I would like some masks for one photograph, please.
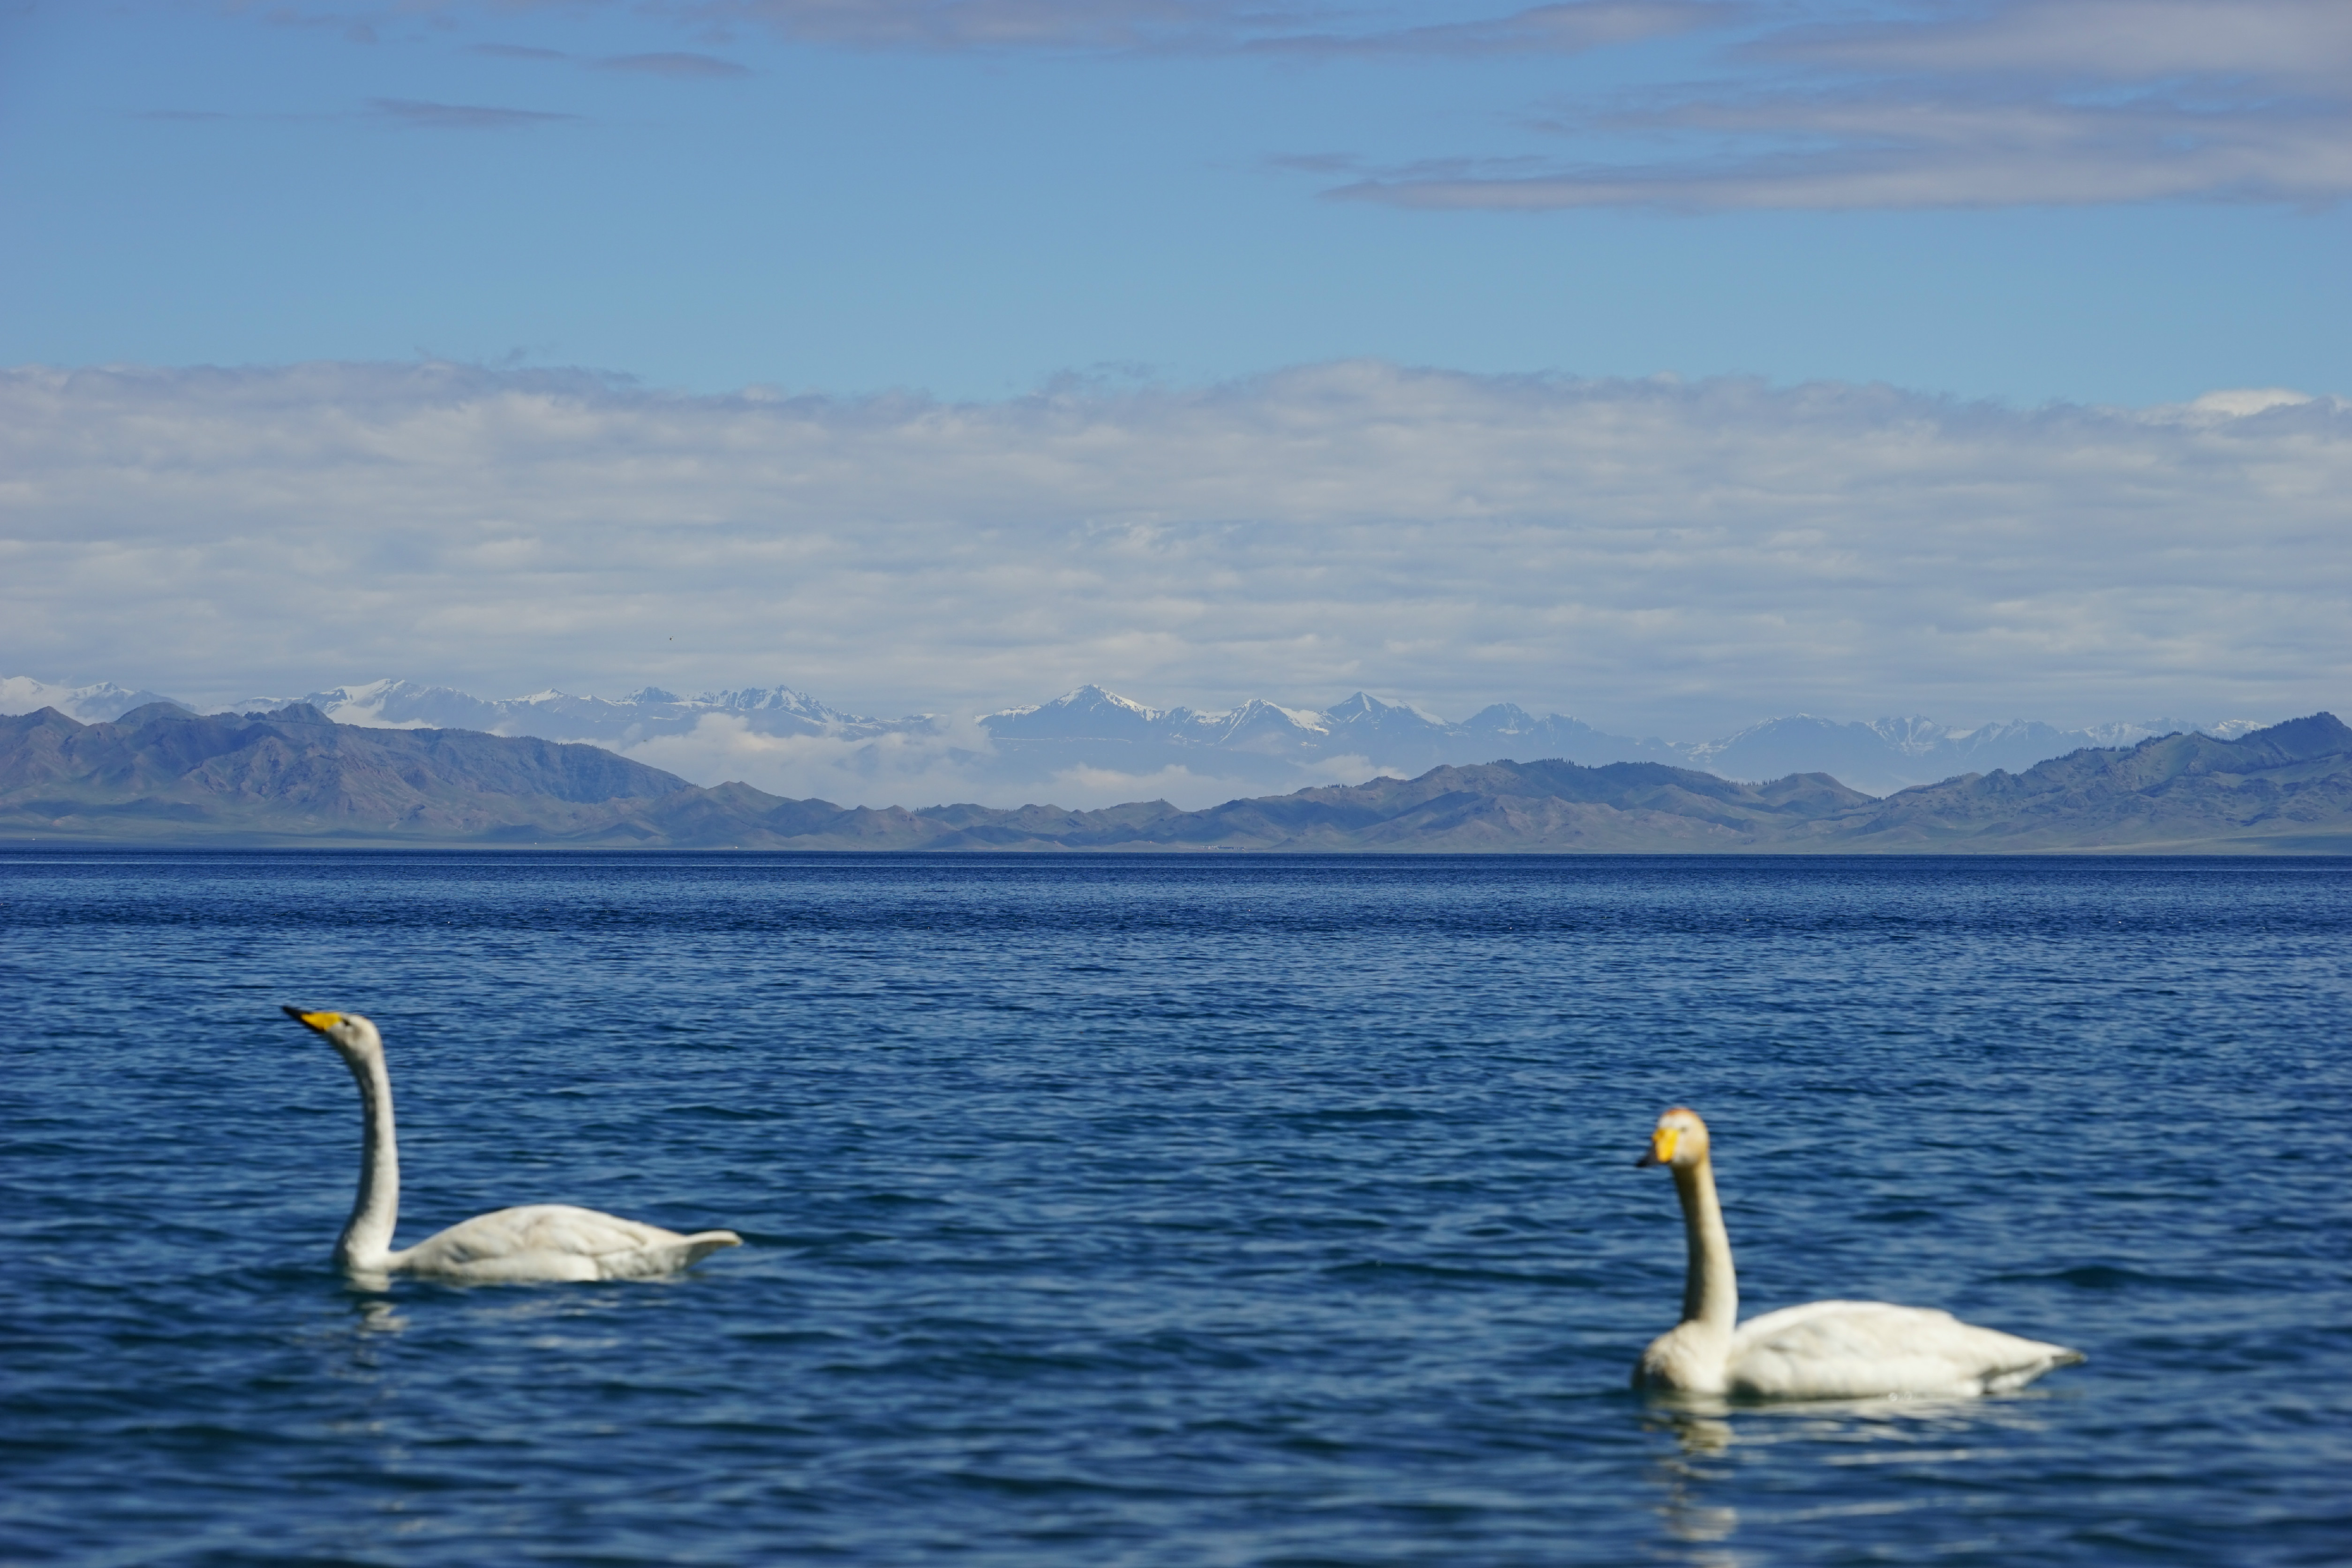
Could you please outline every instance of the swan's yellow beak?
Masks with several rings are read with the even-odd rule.
[[[289,1005],[282,1005],[282,1011],[317,1032],[325,1033],[341,1023],[341,1015],[332,1012],[307,1012]]]
[[[1673,1127],[1661,1126],[1654,1131],[1650,1151],[1636,1161],[1637,1168],[1671,1163],[1678,1141],[1679,1130]]]

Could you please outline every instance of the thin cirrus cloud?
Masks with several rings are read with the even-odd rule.
[[[1721,0],[1591,0],[1486,11],[1410,1],[1369,6],[1218,0],[677,0],[647,12],[711,37],[759,33],[793,44],[885,52],[1382,61],[1477,70],[1481,62],[1605,55],[1606,75],[1549,102],[1497,106],[1499,148],[1345,160],[1331,198],[1430,210],[1956,208],[2199,201],[2323,205],[2352,194],[2352,6],[2340,0],[1950,0],[1895,7],[1811,0],[1772,5]],[[744,66],[699,52],[657,51],[582,61],[596,68],[709,79],[749,74]],[[513,0],[499,15],[569,12],[547,0]],[[1679,37],[1664,56],[1634,47]],[[506,46],[515,58],[561,54]]]
[[[1569,132],[1684,136],[1727,150],[1653,163],[1566,163],[1533,157],[1440,160],[1371,171],[1327,193],[1330,197],[1431,209],[1537,210],[1581,207],[1847,209],[2072,205],[2173,200],[2212,200],[2318,205],[2352,194],[2352,104],[2264,105],[2256,111],[2163,101],[2078,105],[2021,96],[1930,99],[1887,91],[1769,96],[1686,103],[1590,118]]]
[[[2352,10],[2333,0],[2030,0],[2003,5],[1965,8],[1940,25],[1852,24],[1796,28],[1756,47],[1759,55],[1873,68],[2006,73],[2126,81],[2185,77],[2248,77],[2338,83],[2352,68]]]
[[[1644,156],[1598,157],[1581,153],[1432,159],[1369,167],[1328,195],[1422,208],[1531,210],[1600,206],[1836,209],[2073,205],[2177,199],[2326,205],[2352,192],[2352,10],[2336,0],[2021,0],[2005,5],[1940,8],[1905,22],[1769,26],[1731,51],[1727,75],[1703,85],[1625,90],[1610,102],[1562,101],[1532,119],[1558,145],[1658,147]]]
[[[497,43],[484,43],[469,46],[467,52],[486,58],[551,62],[561,62],[573,58],[568,52],[549,47]]]
[[[547,47],[491,43],[470,46],[467,52],[488,58],[552,63],[576,63],[596,69],[656,76],[678,79],[740,79],[754,74],[744,65],[710,55],[687,51],[655,51],[583,59],[565,51]]]
[[[595,61],[597,68],[678,79],[726,79],[748,77],[752,74],[747,67],[717,57],[689,52],[653,52],[610,57]]]
[[[1498,699],[1654,732],[1703,734],[1794,709],[1852,717],[1923,710],[1952,722],[2024,715],[2075,724],[2148,712],[2304,713],[2352,699],[2352,403],[2277,391],[2231,391],[2178,407],[2011,409],[1863,385],[1472,375],[1347,361],[1197,389],[1061,388],[998,402],[656,394],[584,374],[330,363],[257,370],[22,370],[0,374],[0,465],[13,479],[0,543],[0,605],[21,674],[117,680],[217,700],[391,674],[492,694],[793,685],[848,709],[976,713],[1097,680],[1160,703],[1329,702],[1360,688],[1458,717]]]
[[[367,110],[373,116],[416,129],[466,131],[505,131],[581,120],[583,116],[568,113],[401,99],[370,99]]]
[[[1257,4],[1251,0],[680,0],[662,9],[682,22],[705,29],[755,28],[791,41],[864,49],[953,53],[1167,54],[1204,56],[1263,53],[1310,58],[1568,54],[1721,24],[1744,11],[1725,0],[1569,0],[1456,19],[1448,8],[1410,2],[1381,5]],[[548,0],[523,0],[508,9],[554,9]]]
[[[1457,22],[1379,26],[1350,30],[1307,28],[1234,34],[1231,46],[1246,52],[1326,58],[1568,55],[1722,26],[1742,14],[1732,5],[1693,0],[1579,0]]]

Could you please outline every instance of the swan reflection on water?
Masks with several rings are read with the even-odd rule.
[[[1834,1497],[1803,1484],[1804,1474],[1890,1466],[1932,1468],[2015,1459],[2014,1446],[1985,1440],[1997,1435],[2041,1433],[2050,1426],[2040,1412],[2049,1397],[2038,1392],[1997,1397],[1885,1398],[1792,1403],[1733,1402],[1718,1396],[1653,1395],[1640,1418],[1644,1435],[1671,1437],[1674,1447],[1653,1461],[1651,1475],[1662,1496],[1653,1508],[1663,1527],[1662,1553],[1695,1568],[1735,1568],[1758,1559],[1736,1550],[1742,1512],[1727,1498],[1744,1482],[1750,1503],[1762,1492],[1777,1503],[1748,1521],[1764,1526],[1842,1514],[1895,1514],[1948,1503],[1941,1489],[1858,1498],[1848,1492]],[[1781,1471],[1769,1479],[1755,1472],[1766,1464]]]
[[[354,1306],[359,1321],[357,1326],[359,1333],[373,1335],[397,1335],[409,1326],[408,1320],[399,1313],[392,1301],[381,1297],[369,1296],[361,1300]]]
[[[1706,1500],[1705,1485],[1730,1479],[1728,1471],[1707,1468],[1706,1461],[1724,1458],[1737,1440],[1737,1433],[1728,1421],[1683,1411],[1656,1414],[1643,1423],[1646,1430],[1671,1430],[1679,1451],[1658,1461],[1657,1475],[1666,1495],[1656,1510],[1669,1540],[1682,1544],[1706,1546],[1728,1542],[1738,1526],[1737,1508]],[[1685,1559],[1705,1568],[1730,1568],[1741,1561],[1736,1553],[1706,1552]]]

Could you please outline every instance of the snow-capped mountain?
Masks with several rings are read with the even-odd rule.
[[[1325,748],[1346,720],[1339,708],[1328,714],[1253,700],[1225,712],[1204,712],[1186,707],[1157,710],[1090,684],[1045,703],[983,715],[979,721],[997,741],[1014,743],[1075,742],[1218,748],[1276,756]]]
[[[1245,766],[1248,758],[1296,767],[1320,763],[1319,776],[1370,770],[1412,773],[1440,764],[1558,758],[1586,763],[1650,760],[1755,783],[1802,773],[1828,773],[1853,787],[1878,795],[1968,773],[2014,772],[2084,747],[2128,745],[2149,736],[2199,729],[2226,740],[2256,726],[2249,720],[2206,725],[2170,721],[2110,723],[2074,731],[2025,720],[1960,730],[1921,716],[1845,722],[1802,714],[1769,720],[1719,740],[1685,743],[1612,734],[1557,712],[1538,720],[1514,704],[1494,704],[1458,724],[1360,692],[1326,710],[1294,709],[1255,700],[1224,713],[1152,708],[1090,684],[1044,704],[986,714],[979,721],[1004,752],[1141,773],[1202,763],[1203,752],[1220,753],[1220,766],[1276,782],[1277,768]]]
[[[1559,758],[1579,763],[1656,762],[1750,783],[1819,772],[1874,795],[1996,768],[2012,773],[2085,747],[2114,747],[2189,729],[2231,740],[2258,725],[2246,719],[2203,725],[2159,719],[2069,730],[2022,720],[1961,729],[1919,716],[1851,722],[1802,714],[1772,719],[1716,741],[1675,742],[1613,734],[1558,712],[1538,719],[1516,704],[1494,703],[1458,723],[1360,692],[1320,710],[1255,699],[1222,711],[1152,707],[1090,684],[1043,703],[980,715],[975,731],[937,714],[887,720],[844,712],[789,686],[719,689],[688,698],[650,685],[612,699],[548,691],[489,700],[450,688],[383,679],[288,698],[249,699],[225,710],[257,712],[304,700],[340,722],[378,728],[443,728],[599,743],[710,784],[728,777],[835,799],[875,792],[868,805],[904,804],[881,794],[920,789],[930,799],[1079,801],[1096,804],[1162,793],[1215,797],[1419,773],[1433,766]],[[73,687],[18,677],[0,679],[0,712],[21,714],[49,705],[84,722],[108,721],[163,696],[107,683]]]
[[[1046,703],[982,715],[979,721],[1005,763],[1047,776],[1080,766],[1134,775],[1211,772],[1262,787],[1356,781],[1381,773],[1414,774],[1441,763],[1492,761],[1497,758],[1565,757],[1576,761],[1659,760],[1688,765],[1664,742],[1640,742],[1602,735],[1586,724],[1557,715],[1538,721],[1514,705],[1496,704],[1460,724],[1360,692],[1327,710],[1293,708],[1257,699],[1220,713],[1184,708],[1155,709],[1089,684]]]
[[[127,689],[110,680],[75,688],[21,676],[0,678],[0,715],[33,712],[48,706],[83,723],[109,722],[135,709],[155,702],[173,700],[152,691]]]
[[[772,735],[799,734],[856,739],[888,733],[928,731],[936,721],[929,715],[887,721],[844,713],[788,687],[716,691],[688,699],[650,685],[616,699],[575,696],[551,689],[512,699],[485,700],[450,688],[387,679],[315,691],[298,699],[256,699],[229,706],[235,711],[270,710],[295,700],[315,706],[337,722],[376,728],[449,728],[625,746],[656,736],[691,732],[707,715],[738,718],[752,732]]]

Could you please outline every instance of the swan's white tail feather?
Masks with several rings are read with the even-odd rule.
[[[2036,1348],[2043,1353],[2027,1363],[1988,1373],[1983,1381],[1983,1392],[1990,1394],[2014,1392],[2047,1373],[2060,1367],[2083,1363],[2088,1359],[2084,1352],[2065,1347],[2037,1343]]]
[[[696,1233],[684,1238],[684,1258],[681,1267],[689,1266],[714,1251],[742,1245],[740,1236],[731,1231],[720,1229]]]

